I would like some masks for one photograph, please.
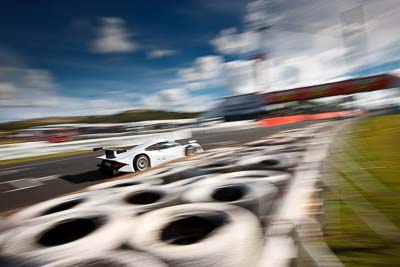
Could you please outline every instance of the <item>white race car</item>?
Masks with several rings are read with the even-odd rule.
[[[144,143],[128,150],[124,149],[95,148],[94,150],[104,149],[105,153],[106,154],[97,158],[102,160],[98,166],[100,171],[108,173],[143,171],[151,167],[154,167],[164,163],[170,161],[200,152],[204,152],[200,144],[199,145],[195,139],[184,143],[178,143],[174,141],[170,141],[163,139],[154,139]]]

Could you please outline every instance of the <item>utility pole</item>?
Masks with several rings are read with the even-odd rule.
[[[261,61],[266,59],[266,52],[262,53],[264,54],[257,54],[254,59],[253,70],[254,88],[257,93],[258,91],[258,64]],[[260,33],[261,37],[260,36],[261,41],[259,41],[259,45],[262,49],[263,39],[266,39],[264,33],[269,29],[275,25],[265,25],[267,26],[263,26],[256,29],[255,32]]]

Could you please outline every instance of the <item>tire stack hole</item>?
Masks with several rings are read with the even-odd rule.
[[[56,205],[44,211],[41,215],[42,216],[43,216],[71,209],[80,204],[86,200],[83,198],[78,198],[80,199],[76,199],[64,202]]]
[[[204,239],[226,223],[226,217],[222,214],[211,214],[209,215],[193,215],[178,219],[168,224],[162,231],[161,236],[161,240],[167,243],[177,245],[190,245],[199,242]]]
[[[280,162],[278,160],[274,159],[270,159],[266,160],[263,160],[262,163],[263,165],[270,166],[275,166],[279,164]]]
[[[217,201],[226,202],[233,202],[238,200],[242,198],[246,193],[246,188],[242,186],[238,185],[230,185],[228,186],[220,187],[215,190],[212,195],[212,198]]]
[[[72,242],[82,238],[92,233],[98,229],[105,222],[99,217],[94,217],[92,218],[79,218],[62,221],[58,223],[54,226],[44,231],[38,239],[37,243],[45,247],[50,247],[57,246]]]
[[[135,205],[143,205],[152,204],[160,200],[163,196],[163,194],[159,192],[146,191],[142,191],[144,192],[134,193],[126,197],[125,200],[127,203]]]
[[[213,163],[208,165],[209,168],[218,168],[227,166],[225,164],[221,162],[216,162],[218,163]]]
[[[111,187],[113,188],[126,187],[131,186],[138,185],[141,183],[135,182],[128,182],[124,183],[120,183],[113,186]]]

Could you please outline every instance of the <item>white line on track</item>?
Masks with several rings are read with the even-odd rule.
[[[51,176],[47,176],[36,178],[27,178],[19,179],[3,182],[0,183],[1,184],[8,184],[13,187],[15,188],[1,192],[4,193],[8,193],[27,189],[44,185],[43,182],[56,179],[60,177],[60,175],[49,175]]]
[[[0,183],[1,184],[8,184],[13,187],[15,188],[13,189],[1,192],[3,193],[7,193],[22,190],[26,189],[43,185],[42,183],[31,178],[26,178],[22,179],[18,179],[10,181],[8,181]]]
[[[12,167],[1,169],[0,170],[1,171],[16,169],[21,168],[29,167],[34,166],[47,164],[52,163],[65,161],[82,158],[91,157],[97,157],[101,155],[84,155],[86,156],[72,157],[74,158],[61,159],[52,161],[48,161],[44,162],[36,163],[25,165]]]
[[[38,185],[34,185],[18,188],[14,189],[5,191],[1,193],[8,193],[18,191],[27,189],[39,186],[42,184],[36,184]]]
[[[0,176],[3,176],[16,173],[22,171],[24,171],[30,168],[22,168],[20,169],[10,170],[0,171]]]
[[[51,176],[46,176],[38,178],[34,178],[33,180],[43,182],[43,181],[47,181],[57,179],[61,176],[59,175],[49,175]]]

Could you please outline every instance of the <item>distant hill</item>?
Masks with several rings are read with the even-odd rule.
[[[132,122],[152,120],[164,120],[179,119],[196,118],[201,114],[199,113],[179,112],[156,110],[134,109],[136,110],[130,110],[115,114],[107,115],[90,116],[70,117],[53,117],[34,119],[13,122],[1,123],[0,126],[0,131],[7,132],[19,130],[32,127],[53,124],[76,123],[117,123]]]

